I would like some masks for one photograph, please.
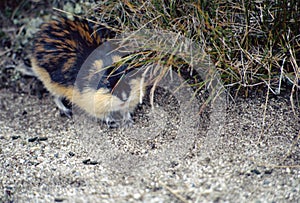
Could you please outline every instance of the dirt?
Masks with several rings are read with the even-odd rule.
[[[76,115],[71,119],[61,116],[50,96],[39,99],[33,95],[1,89],[0,131],[1,181],[1,202],[30,202],[34,201],[57,202],[89,201],[96,202],[201,202],[247,201],[258,202],[297,202],[299,198],[300,173],[299,144],[299,108],[295,116],[288,99],[281,97],[270,99],[265,112],[265,99],[240,99],[235,102],[229,102],[226,111],[222,113],[225,118],[220,132],[208,130],[215,127],[212,123],[211,110],[193,120],[197,125],[185,126],[178,119],[174,103],[162,104],[162,109],[158,110],[158,115],[166,114],[170,116],[167,120],[157,118],[149,113],[151,109],[147,102],[140,106],[135,114],[135,123],[131,129],[111,129],[97,121]],[[181,126],[194,128],[178,130]],[[148,133],[151,128],[155,131]]]
[[[191,101],[185,96],[194,93],[184,89],[178,94],[159,88],[155,95],[155,107],[153,111],[148,97],[138,107],[133,116],[135,123],[131,128],[123,128],[111,129],[101,122],[87,116],[78,109],[73,108],[74,114],[71,119],[61,116],[51,97],[36,79],[24,76],[10,67],[16,67],[20,64],[27,64],[28,56],[21,52],[11,51],[15,54],[2,55],[0,85],[0,202],[207,202],[300,202],[300,151],[299,147],[300,129],[299,107],[292,105],[288,92],[276,97],[271,95],[266,102],[266,97],[240,98],[232,99],[227,94],[206,108],[202,108],[204,93],[199,93],[198,98]],[[199,109],[204,109],[199,113]]]

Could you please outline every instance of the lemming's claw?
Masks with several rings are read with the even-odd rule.
[[[110,128],[118,128],[119,126],[118,122],[115,122],[117,121],[110,116],[109,116],[107,117],[106,117],[105,121],[106,125]]]
[[[123,118],[122,125],[123,127],[127,128],[128,127],[132,127],[134,122],[129,112],[125,113]]]
[[[59,109],[60,110],[60,114],[63,115],[67,116],[69,118],[73,117],[72,116],[72,110],[68,108],[63,104],[62,100],[63,98],[56,96],[54,99],[55,103]]]
[[[70,119],[71,119],[73,114],[71,109],[66,109],[64,110],[60,109],[60,114],[61,116],[65,116],[69,118]]]

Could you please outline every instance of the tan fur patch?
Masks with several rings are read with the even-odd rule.
[[[95,60],[92,65],[93,66],[89,69],[89,73],[86,78],[87,81],[90,81],[93,76],[101,71],[105,70],[103,68],[103,62],[100,58],[99,60]]]
[[[89,89],[89,88],[85,89],[81,92],[73,86],[66,86],[56,83],[52,81],[48,72],[44,69],[38,66],[35,58],[31,59],[33,69],[37,76],[42,81],[44,85],[48,90],[51,93],[56,96],[64,97],[85,111],[92,116],[97,118],[104,119],[109,115],[111,111],[117,111],[121,110],[124,103],[120,99],[113,95],[106,89],[102,88],[98,90]]]
[[[70,56],[64,64],[62,68],[62,72],[65,72],[71,69],[72,69],[72,68],[74,65],[76,61],[76,56],[77,55],[73,54],[76,55],[71,57],[71,54]]]
[[[114,64],[115,63],[121,60],[121,56],[119,55],[116,55],[112,56],[112,60]]]
[[[97,72],[102,70],[103,68],[103,60],[99,59],[97,60],[95,60],[93,64],[93,72],[94,70],[97,74]]]
[[[47,88],[49,92],[56,96],[64,97],[71,101],[71,100],[73,93],[73,88],[67,87],[60,84],[56,83],[52,81],[48,72],[44,69],[39,67],[35,58],[32,58],[31,61],[33,70],[38,77],[43,83],[46,88]]]
[[[96,91],[97,90],[90,89],[88,88],[83,91],[81,95],[77,95],[73,98],[76,102],[78,106],[83,106],[85,111],[91,115],[98,118],[103,119],[109,115],[112,111],[119,111],[119,105],[120,107],[123,102],[119,99],[111,94],[107,89],[102,88]]]

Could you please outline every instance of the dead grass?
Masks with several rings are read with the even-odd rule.
[[[102,20],[122,30],[135,30],[144,27],[151,29],[158,28],[181,33],[184,36],[204,45],[206,52],[211,55],[218,69],[222,74],[222,78],[227,87],[231,87],[247,96],[254,87],[265,87],[273,94],[279,94],[286,89],[282,87],[283,83],[288,85],[289,91],[296,96],[299,88],[299,54],[300,48],[299,23],[299,2],[295,1],[267,1],[263,2],[243,1],[236,3],[219,0],[209,1],[183,1],[161,1],[154,0],[137,2],[125,1],[106,1],[103,3],[99,3],[93,14]]]
[[[210,56],[218,70],[225,86],[238,95],[248,96],[258,89],[264,89],[276,95],[286,91],[291,92],[291,100],[293,104],[299,102],[299,75],[300,37],[299,33],[300,21],[300,6],[298,1],[282,1],[278,0],[272,1],[242,1],[234,2],[221,0],[205,1],[196,1],[188,0],[184,1],[156,0],[128,1],[107,0],[96,4],[88,3],[75,3],[67,7],[67,3],[63,4],[53,0],[49,5],[67,10],[75,14],[84,15],[89,18],[93,16],[99,21],[112,27],[121,33],[143,29],[150,29],[163,30],[177,33],[200,44]],[[0,18],[7,19],[15,26],[4,25],[1,34],[2,40],[10,36],[15,36],[10,39],[15,45],[10,45],[1,53],[5,56],[11,56],[26,44],[30,44],[30,40],[17,40],[23,37],[31,39],[32,35],[27,35],[30,28],[22,26],[23,21],[18,21],[18,14],[27,15],[35,9],[44,9],[45,5],[38,1],[25,0],[18,4],[12,4],[7,1],[1,2],[7,6]],[[166,55],[161,52],[156,52],[156,58],[152,56],[148,61],[167,59]],[[8,28],[19,28],[12,35]],[[173,59],[169,58],[168,62],[174,67],[176,63],[169,62]],[[50,11],[60,16],[60,12]],[[38,11],[36,15],[44,15]],[[184,65],[180,64],[179,70]],[[202,87],[204,83],[199,83]],[[22,55],[27,61],[26,56]]]

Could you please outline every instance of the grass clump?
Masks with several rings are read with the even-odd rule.
[[[264,89],[276,94],[286,90],[291,90],[292,94],[296,95],[299,88],[300,37],[299,33],[300,21],[300,3],[294,0],[286,1],[277,0],[269,1],[252,1],[248,0],[236,1],[213,0],[209,1],[202,0],[196,1],[188,0],[184,1],[168,0],[117,1],[109,0],[98,4],[96,9],[92,9],[90,13],[99,17],[98,18],[120,30],[136,30],[142,27],[149,29],[161,29],[176,32],[203,45],[206,53],[209,53],[214,63],[221,74],[224,84],[239,93],[248,96],[250,90],[254,90]]]
[[[161,30],[177,33],[201,45],[199,47],[209,54],[210,58],[220,74],[224,85],[237,94],[248,96],[259,91],[265,93],[266,90],[274,94],[290,91],[293,98],[298,98],[300,74],[299,66],[300,58],[300,2],[295,0],[271,0],[259,1],[241,0],[237,1],[221,0],[213,0],[209,1],[203,0],[187,0],[183,1],[175,0],[152,0],[130,1],[108,0],[95,2],[78,0],[70,2],[51,0],[47,5],[40,5],[40,3],[28,4],[32,1],[22,1],[23,3],[10,5],[10,1],[5,0],[1,3],[7,8],[2,12],[1,19],[9,19],[18,25],[16,13],[26,7],[27,13],[37,8],[42,8],[41,16],[50,11],[43,7],[52,6],[79,15],[85,14],[88,18],[94,16],[101,22],[107,24],[120,33],[142,29]],[[157,57],[153,57],[148,61],[166,59],[166,55],[162,52],[157,52]],[[15,36],[4,32],[0,32],[2,40],[5,36]],[[30,29],[26,26],[20,26],[24,30]],[[24,32],[18,32],[16,39]],[[196,57],[200,57],[204,54],[200,52]],[[173,67],[176,63],[168,61]],[[22,40],[21,46],[27,42]],[[181,48],[179,43],[175,49]],[[40,18],[38,18],[37,24],[40,24]],[[179,63],[180,68],[185,64]],[[25,39],[32,37],[25,35]],[[159,33],[156,38],[159,39]]]

